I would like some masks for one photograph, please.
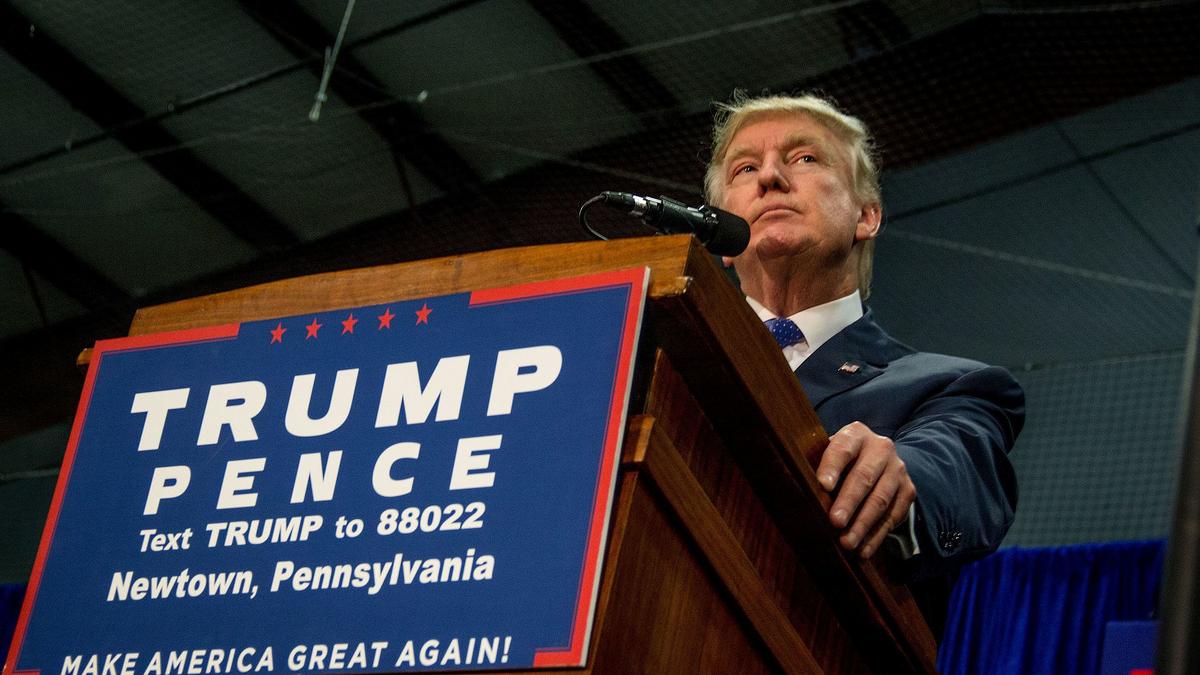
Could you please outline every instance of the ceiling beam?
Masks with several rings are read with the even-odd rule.
[[[820,88],[837,97],[848,109],[866,118],[878,137],[889,167],[916,165],[1021,130],[1199,75],[1200,67],[1192,54],[1191,28],[1200,20],[1200,5],[1190,4],[1106,16],[1090,13],[1057,17],[1050,44],[1031,29],[1035,17],[986,15],[794,85],[799,89]],[[184,284],[140,301],[149,305],[308,273],[528,243],[533,227],[498,228],[490,211],[469,200],[444,198],[423,206],[428,227],[413,227],[413,212],[405,210],[372,219],[293,250]],[[71,365],[76,354],[95,339],[120,335],[128,326],[128,315],[111,310],[52,326],[50,331],[39,331],[0,340],[0,354],[21,354],[21,358],[0,359],[0,400],[20,404],[0,406],[0,441],[70,417],[82,381]],[[668,156],[682,146],[691,158],[712,124],[707,113],[673,117],[678,132],[665,140],[662,133],[638,132],[580,154],[596,164],[632,168],[677,182],[700,184],[703,167],[700,162],[649,163],[640,167],[631,148],[654,147],[656,157]],[[543,212],[512,206],[511,213],[544,220],[562,212],[564,226],[573,221],[573,208],[603,187],[587,180],[602,175],[546,163],[503,178],[492,191],[500,199],[518,199],[527,204],[562,204]],[[1108,46],[1115,53],[1106,61],[1095,63],[1091,35],[1105,26],[1126,38]],[[1026,104],[1013,111],[1025,86],[1055,93],[1049,104]],[[997,60],[996,54],[1024,54],[1018,73],[1006,78],[997,76],[1013,69],[1007,56]],[[1139,19],[1140,31],[1121,31],[1131,15]],[[1129,63],[1127,73],[1113,74],[1110,62]],[[582,236],[573,228],[550,233],[565,238]],[[1032,84],[1014,88],[1012,76],[1032,79]],[[30,381],[47,390],[44,394],[30,390]],[[964,90],[973,93],[970,101],[961,101]],[[1085,156],[1076,161],[1093,161],[1099,156]],[[454,236],[439,236],[453,228]]]
[[[169,102],[167,106],[144,117],[136,123],[157,123],[163,120],[224,99],[250,89],[279,79],[321,62],[323,55],[318,52],[307,57],[286,65],[279,66],[250,77],[186,98]],[[457,0],[358,38],[343,45],[343,49],[352,50],[396,35],[433,21],[438,20],[486,0]],[[9,174],[95,144],[113,137],[113,129],[102,129],[95,133],[72,140],[71,145],[59,144],[38,153],[0,166],[0,176]]]
[[[563,42],[580,57],[585,59],[627,50],[630,46],[618,32],[583,0],[528,0],[530,6],[550,24]],[[629,111],[639,114],[672,111],[679,105],[678,99],[634,54],[623,55],[592,62],[590,66],[594,73],[602,79]]]
[[[112,130],[112,136],[149,165],[233,234],[260,251],[275,250],[292,246],[299,241],[289,228],[217,170],[208,165],[159,124],[145,121],[145,112],[110,85],[98,74],[43,32],[6,1],[0,1],[0,46],[23,66],[53,89],[72,106],[104,128]]]
[[[383,82],[377,78],[355,57],[350,49],[345,48],[336,56],[336,67],[328,83],[330,91],[358,113],[360,117],[391,145],[395,153],[406,159],[443,192],[452,193],[468,188],[475,190],[480,183],[480,178],[472,167],[454,148],[423,120],[413,105],[395,98]],[[323,59],[312,59],[333,46],[334,38],[319,22],[293,3],[274,0],[240,0],[243,9],[293,55],[306,62],[319,80],[324,67]],[[396,168],[403,173],[403,165]]]
[[[7,251],[29,268],[92,311],[128,310],[133,308],[133,298],[106,276],[86,263],[48,235],[38,229],[19,215],[9,212],[4,203],[0,201],[0,249]]]

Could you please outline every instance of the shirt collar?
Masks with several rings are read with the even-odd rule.
[[[808,353],[814,351],[836,334],[863,316],[861,297],[857,289],[850,294],[835,300],[803,310],[789,317],[800,329],[804,335]],[[747,302],[762,321],[778,317],[753,298],[746,296]]]

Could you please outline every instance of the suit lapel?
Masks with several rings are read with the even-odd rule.
[[[797,368],[796,374],[814,409],[831,397],[866,383],[883,372],[890,361],[912,351],[889,337],[873,320],[872,314],[869,310],[864,316],[838,333],[823,344]]]

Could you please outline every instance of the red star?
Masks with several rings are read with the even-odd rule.
[[[386,309],[384,314],[378,316],[379,324],[379,329],[387,328],[390,329],[391,320],[396,316],[390,312],[390,307]]]
[[[422,309],[416,311],[415,313],[417,317],[416,325],[429,323],[428,318],[432,311],[427,305],[427,303],[423,303]]]
[[[343,328],[342,333],[343,335],[348,333],[353,334],[354,332],[354,327],[359,320],[355,318],[352,313],[347,318],[341,322]]]
[[[307,333],[305,339],[314,338],[318,337],[317,333],[323,324],[318,323],[316,318],[314,318],[311,324],[305,326]]]
[[[277,343],[281,343],[283,334],[285,333],[287,329],[282,327],[282,323],[279,323],[276,328],[270,331],[272,337],[271,344]]]

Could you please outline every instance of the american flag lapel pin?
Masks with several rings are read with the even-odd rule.
[[[857,364],[849,362],[845,362],[839,367],[838,372],[849,374],[855,374],[860,370],[860,366]]]

